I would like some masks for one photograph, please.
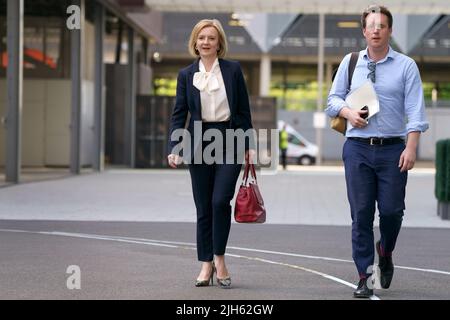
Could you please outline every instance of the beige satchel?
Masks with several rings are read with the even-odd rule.
[[[344,118],[339,116],[331,119],[331,124],[330,122],[331,128],[344,135],[345,135],[347,127],[347,120]]]
[[[344,117],[336,116],[338,117],[331,118],[331,120],[330,124],[331,128],[344,135],[345,135],[347,127],[347,121]],[[348,67],[348,80],[347,91],[349,91],[351,86],[352,78],[355,67],[359,56],[359,52],[352,52],[350,60]],[[332,76],[333,82],[337,71],[336,69]]]

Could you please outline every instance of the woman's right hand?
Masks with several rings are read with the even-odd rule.
[[[171,168],[177,168],[177,164],[178,166],[181,162],[181,157],[179,155],[173,154],[169,154],[167,158],[168,158],[168,163]]]

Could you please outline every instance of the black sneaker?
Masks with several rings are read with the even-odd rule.
[[[356,298],[370,298],[373,294],[373,289],[369,289],[368,285],[367,287],[367,282],[368,278],[362,278],[364,279],[360,279],[357,289],[354,291],[353,296]]]
[[[380,273],[380,283],[382,288],[387,290],[390,286],[393,277],[394,271],[394,267],[393,263],[392,258],[391,256],[382,256],[381,253],[380,241],[379,240],[376,244],[376,249],[378,254],[379,260],[378,267],[379,265]]]

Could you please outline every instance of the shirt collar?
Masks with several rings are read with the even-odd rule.
[[[387,54],[386,57],[376,63],[381,63],[386,61],[388,58],[393,59],[395,59],[396,52],[391,48],[393,47],[389,46],[389,49]],[[368,54],[368,48],[366,47],[367,48],[362,51],[364,59],[368,61],[371,61]]]
[[[216,58],[210,71],[210,72],[214,72],[219,65],[219,63],[218,58]],[[206,69],[201,59],[199,59],[199,71],[202,72],[206,72]]]

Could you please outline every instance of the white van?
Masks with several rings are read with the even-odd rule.
[[[288,136],[287,163],[294,162],[301,165],[311,165],[315,163],[318,152],[318,146],[310,142],[299,133],[292,127],[286,123],[286,129]],[[281,130],[286,122],[278,120],[278,129]]]

